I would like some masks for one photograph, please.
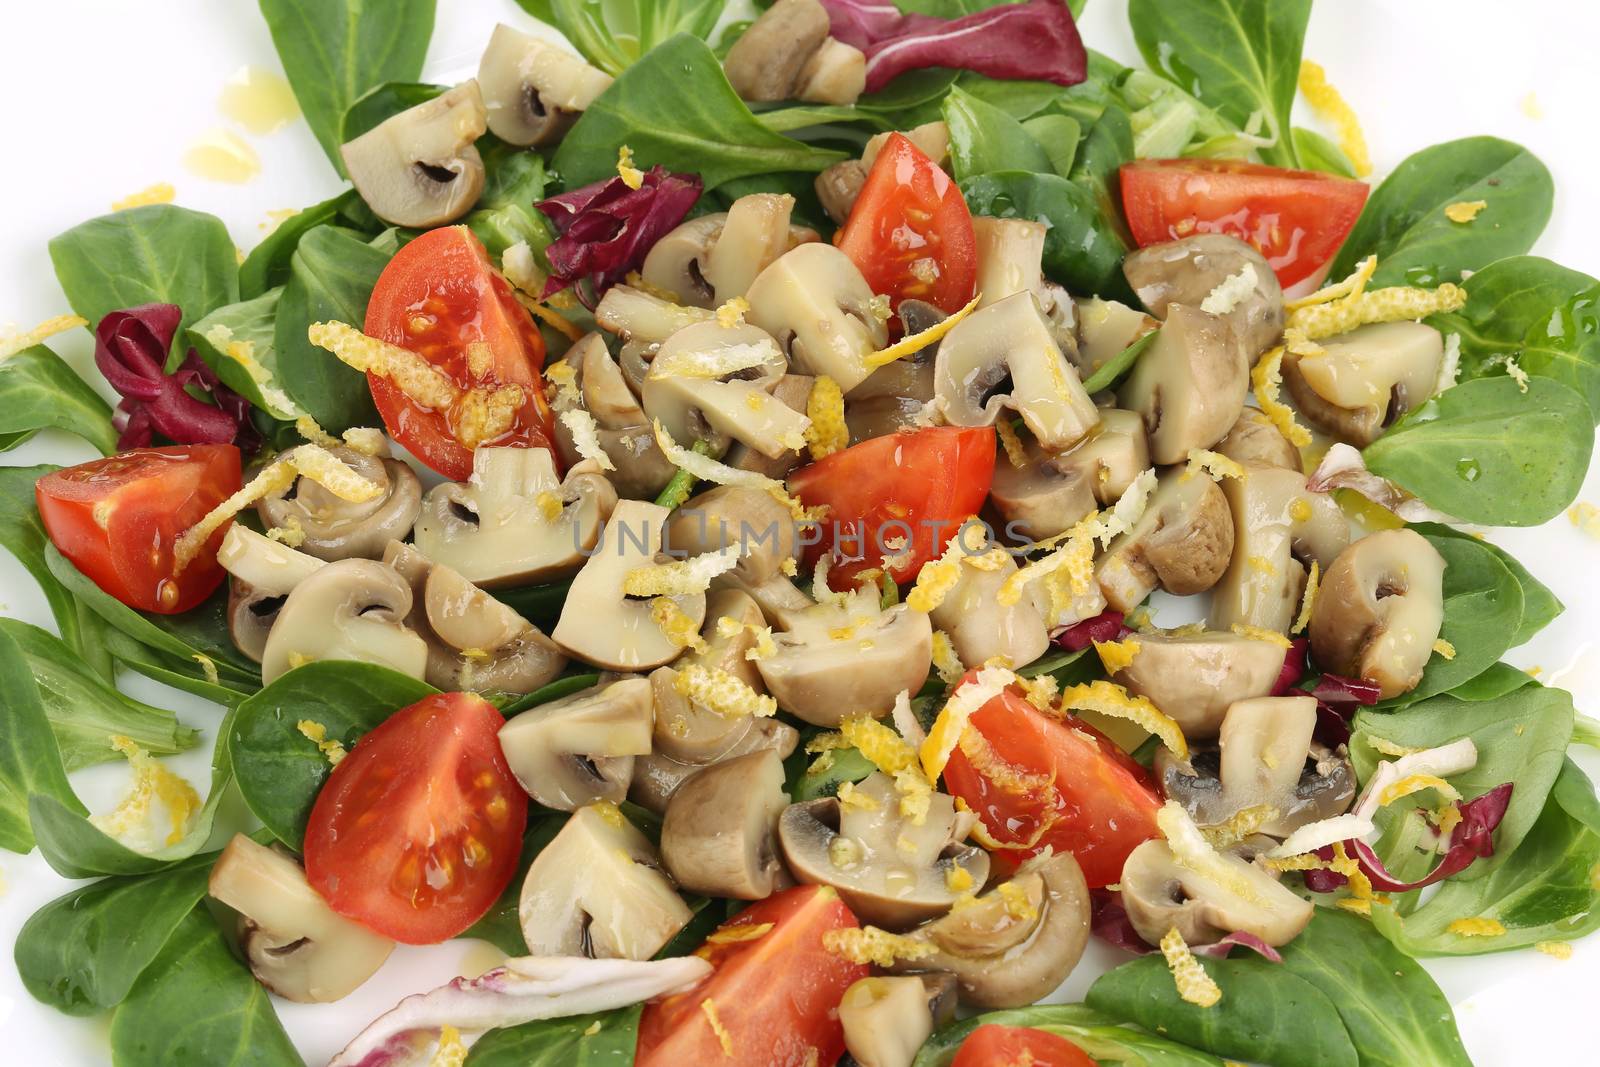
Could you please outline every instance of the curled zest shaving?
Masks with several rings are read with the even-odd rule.
[[[1221,990],[1192,953],[1175,925],[1162,938],[1159,947],[1174,980],[1180,998],[1189,1003],[1206,1008],[1215,1006],[1221,999]]]
[[[889,347],[866,356],[865,363],[868,368],[877,369],[917,352],[939,341],[966,317],[976,309],[983,296],[980,292],[968,304],[946,318],[922,331],[904,338]]]

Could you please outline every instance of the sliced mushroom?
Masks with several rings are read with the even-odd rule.
[[[795,97],[804,102],[837,105],[853,105],[865,91],[866,57],[861,50],[829,36],[812,54],[800,71],[796,84]]]
[[[1445,564],[1437,550],[1421,535],[1407,528],[1372,533],[1345,548],[1329,567],[1313,606],[1310,628],[1311,649],[1317,663],[1326,670],[1375,682],[1385,700],[1416,688],[1439,635],[1443,617],[1442,582]]]
[[[955,981],[948,975],[871,976],[854,982],[846,991],[839,1005],[838,1016],[843,1029],[846,1048],[860,1067],[909,1067],[939,1021],[935,1014],[936,1003],[946,986],[953,987]],[[953,1006],[955,997],[947,997]]]
[[[998,567],[971,565],[971,561],[982,557],[963,557],[958,580],[930,616],[931,624],[947,633],[958,658],[965,664],[984,664],[997,657],[1010,668],[1019,669],[1037,660],[1050,646],[1045,619],[1031,597],[1024,596],[1015,605],[1002,605],[997,598],[1001,585],[1019,569],[1016,559],[1007,552]]]
[[[529,866],[519,901],[519,918],[530,955],[649,960],[693,917],[662,870],[659,855],[647,839],[613,805],[603,804],[579,808]]]
[[[916,930],[910,937],[936,946],[936,954],[893,967],[897,971],[913,967],[951,972],[956,977],[964,1004],[985,1009],[1017,1008],[1033,1004],[1057,988],[1080,960],[1088,939],[1090,918],[1088,889],[1079,866],[1070,853],[1047,854],[1026,862],[1008,882],[1013,888],[1003,894],[998,888],[982,895],[978,900]]]
[[[667,807],[661,833],[661,851],[668,871],[683,889],[710,896],[746,900],[762,900],[773,892],[784,872],[776,851],[776,822],[789,801],[784,791],[784,773],[780,757],[768,749],[716,764],[695,775],[674,793]]]
[[[208,890],[212,897],[241,914],[241,947],[253,974],[269,992],[299,1003],[326,1003],[341,999],[368,980],[391,954],[395,942],[335,913],[309,884],[299,864],[292,857],[260,844],[243,834],[235,834],[210,871]]]
[[[801,883],[833,886],[861,921],[900,931],[949,911],[958,894],[950,888],[952,878],[964,881],[955,871],[965,871],[972,885],[983,885],[989,873],[989,857],[982,849],[961,843],[958,828],[963,821],[957,814],[952,797],[934,792],[925,817],[919,822],[901,812],[900,797],[892,779],[878,771],[852,786],[849,802],[829,796],[787,807],[779,821],[779,840],[788,869]]]
[[[935,342],[875,370],[852,390],[845,404],[845,415],[851,444],[865,440],[927,425],[927,406],[935,394],[934,370],[939,344]],[[907,334],[915,334],[931,328],[948,317],[942,310],[925,301],[905,299],[897,306],[897,314]]]
[[[777,573],[784,562],[800,555],[799,530],[790,510],[767,491],[749,486],[716,486],[694,496],[673,512],[666,526],[664,544],[671,555],[690,557],[731,548],[739,550],[739,561],[730,572],[743,583],[758,584]]]
[[[1025,447],[1026,465],[1016,468],[1005,457],[996,462],[990,497],[997,511],[1006,521],[1006,535],[1017,540],[1041,540],[1064,532],[1100,505],[1114,504],[1150,464],[1143,420],[1135,413],[1118,409],[1100,409],[1100,422],[1082,440],[1065,451],[1053,454],[1031,439]]]
[[[839,603],[818,604],[787,618],[788,631],[774,636],[776,651],[757,662],[759,673],[782,709],[811,724],[833,728],[850,716],[865,715],[880,717],[889,713],[900,691],[917,692],[925,682],[932,663],[932,630],[928,616],[901,604],[882,612],[878,607],[875,593],[851,594]]]
[[[596,548],[604,523],[616,502],[616,492],[594,463],[579,463],[559,482],[549,450],[541,448],[479,447],[473,454],[474,474],[467,483],[441,483],[428,492],[413,535],[417,548],[434,563],[449,566],[473,583],[488,588],[553,581],[574,573],[584,564],[585,556]],[[545,507],[559,505],[559,514],[550,515]]]
[[[1304,474],[1280,468],[1245,466],[1245,477],[1224,479],[1223,492],[1226,497],[1236,533],[1229,567],[1215,587],[1209,619],[1214,629],[1227,630],[1239,624],[1287,633],[1298,611],[1306,577],[1306,563],[1314,559],[1325,572],[1349,541],[1349,523],[1331,495],[1310,492]]]
[[[600,334],[590,332],[568,350],[562,361],[573,370],[572,389],[558,389],[551,405],[557,417],[573,409],[585,410],[593,417],[600,446],[615,468],[605,473],[618,495],[635,498],[654,498],[678,470],[659,449],[650,421]],[[563,466],[569,471],[583,460],[567,422],[558,417],[554,424],[555,442]]]
[[[1278,697],[1263,696],[1234,702],[1226,711],[1216,744],[1192,749],[1190,759],[1179,759],[1166,750],[1158,754],[1155,765],[1167,797],[1183,805],[1198,827],[1222,826],[1248,808],[1265,808],[1270,814],[1257,829],[1275,838],[1284,838],[1300,827],[1344,813],[1355,798],[1356,778],[1348,758],[1312,741],[1316,722],[1316,700],[1310,696]]]
[[[796,618],[816,607],[815,602],[788,577],[780,573],[758,583],[743,583],[734,572],[721,575],[712,581],[712,590],[735,589],[748,595],[757,605],[769,624],[778,629],[789,629]]]
[[[1298,471],[1302,469],[1301,457],[1298,449],[1285,438],[1274,422],[1259,409],[1247,406],[1243,410],[1231,429],[1216,447],[1217,452],[1241,464],[1277,467]]]
[[[420,515],[422,494],[419,480],[407,464],[397,459],[364,453],[342,445],[328,450],[363,479],[379,486],[382,493],[367,501],[356,503],[341,499],[310,477],[299,477],[285,489],[265,495],[255,506],[266,527],[299,530],[304,536],[299,550],[326,561],[354,558],[379,558],[390,540],[406,538]]]
[[[570,655],[608,670],[635,671],[652,669],[676,658],[682,650],[655,620],[650,602],[629,597],[622,588],[629,571],[656,562],[668,509],[645,501],[620,501],[602,530],[598,544],[574,579],[552,638]],[[704,621],[705,595],[697,593],[670,598],[696,628]]]
[[[787,194],[758,193],[736,198],[727,212],[702,215],[678,226],[652,246],[641,268],[641,276],[650,286],[676,295],[680,303],[709,309],[746,294],[755,277],[781,255],[798,245],[819,240],[816,231],[790,224],[795,199]]]
[[[1028,293],[1034,297],[1055,341],[1070,363],[1077,364],[1076,309],[1071,298],[1058,286],[1045,280],[1041,266],[1047,226],[1032,220],[977,216],[972,219],[977,242],[978,274],[976,289],[981,296],[980,309],[1019,293]]]
[[[1257,250],[1236,238],[1221,234],[1202,234],[1139,249],[1126,256],[1122,267],[1128,281],[1153,316],[1168,320],[1172,305],[1200,308],[1212,300],[1243,346],[1250,365],[1282,338],[1285,320],[1284,296],[1274,270]]]
[[[1151,316],[1115,301],[1094,297],[1076,299],[1077,345],[1077,368],[1085,380],[1101,367],[1136,341],[1159,328],[1159,322]]]
[[[786,370],[786,361],[775,340],[765,330],[749,325],[724,326],[715,321],[686,326],[661,345],[642,384],[642,406],[652,420],[659,421],[677,442],[705,441],[719,455],[731,439],[737,440],[771,458],[803,448],[806,417],[770,395]],[[739,371],[721,371],[716,362],[725,359],[757,361]]]
[[[342,146],[341,155],[356,191],[379,218],[394,225],[419,228],[439,226],[458,219],[473,207],[482,192],[486,171],[474,142],[487,131],[487,114],[477,81],[465,82],[435,98],[409,108]]]
[[[772,718],[745,717],[746,728],[728,748],[703,762],[686,762],[674,759],[659,752],[637,759],[629,798],[649,810],[663,815],[676,790],[706,767],[725,760],[769,749],[781,759],[787,759],[797,747],[799,736],[794,727]]]
[[[1435,390],[1444,353],[1443,337],[1439,330],[1420,322],[1397,322],[1368,325],[1321,343],[1318,354],[1288,354],[1283,363],[1284,380],[1297,407],[1315,426],[1359,448],[1372,443],[1400,416],[1424,402]]]
[[[262,682],[267,685],[292,668],[317,660],[346,660],[379,664],[421,680],[426,672],[428,653],[427,642],[403,623],[413,607],[411,585],[392,568],[372,560],[350,559],[327,564],[298,583],[284,602],[262,652]]]
[[[218,561],[230,575],[228,618],[230,635],[242,653],[260,663],[270,631],[287,596],[299,582],[326,564],[322,561],[235,523],[230,525],[218,552]]]
[[[824,243],[807,243],[790,250],[764,269],[749,287],[747,321],[775,337],[797,371],[832,377],[847,394],[871,373],[865,358],[887,345],[887,325],[875,315],[874,294],[853,262],[839,249]]]
[[[549,144],[559,139],[573,122],[612,82],[611,76],[550,43],[502,24],[496,26],[479,66],[478,77],[490,131],[509,144],[526,147]]]
[[[1174,305],[1169,308],[1164,325],[1117,392],[1120,406],[1139,412],[1146,422],[1151,456],[1158,465],[1183,462],[1192,450],[1210,448],[1226,435],[1242,411],[1250,373],[1243,349],[1224,320],[1193,307]]]
[[[1222,491],[1206,476],[1175,469],[1162,474],[1143,514],[1130,530],[1115,539],[1096,566],[1096,578],[1108,604],[1119,611],[1130,612],[1158,587],[1176,595],[1190,595],[1210,589],[1224,575],[1235,552],[1235,524]]]
[[[631,780],[634,757],[650,753],[653,712],[650,683],[642,678],[632,677],[586,689],[513,716],[499,731],[499,742],[507,764],[532,799],[545,807],[569,811],[601,801],[620,803],[625,797]]]
[[[1173,927],[1192,945],[1209,945],[1232,933],[1249,933],[1274,946],[1284,946],[1308,926],[1316,907],[1286,888],[1266,869],[1227,851],[1220,855],[1234,877],[1222,880],[1179,863],[1166,841],[1157,838],[1137,846],[1125,861],[1120,883],[1122,901],[1135,931],[1148,943],[1156,946]],[[1248,896],[1240,892],[1241,886],[1248,888]]]
[[[805,460],[801,451],[786,451],[773,458],[740,442],[734,441],[723,458],[724,463],[737,469],[751,471],[779,481],[783,480]],[[771,388],[770,394],[773,400],[804,416],[815,379],[808,375],[785,373]]]
[[[681,305],[631,286],[615,285],[608,289],[595,310],[595,320],[602,328],[619,336],[626,342],[647,346],[657,346],[679,330],[695,323],[711,320],[713,313],[704,308]]]
[[[1178,723],[1187,739],[1198,741],[1216,737],[1230,704],[1250,698],[1266,696],[1272,692],[1284,665],[1285,652],[1277,643],[1227,632],[1183,632],[1141,633],[1136,638],[1140,648],[1128,665],[1114,673],[1112,678],[1133,693],[1145,697]]]
[[[1017,293],[971,314],[941,339],[935,367],[936,396],[946,422],[959,426],[991,426],[1007,407],[1018,412],[1034,436],[1047,451],[1062,451],[1084,437],[1098,422],[1099,414],[1061,350],[1031,293]]]
[[[734,43],[724,61],[724,69],[730,84],[742,99],[753,102],[776,102],[791,98],[807,62],[829,36],[830,20],[826,8],[817,0],[777,0]]]

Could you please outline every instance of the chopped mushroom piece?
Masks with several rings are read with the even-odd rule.
[[[382,555],[389,540],[406,538],[418,518],[422,505],[421,482],[405,462],[383,455],[370,455],[340,444],[327,450],[359,477],[383,490],[371,499],[357,503],[341,498],[310,477],[299,476],[284,489],[266,495],[255,505],[265,527],[298,530],[303,536],[299,550],[326,561],[354,558],[375,559]]]
[[[661,851],[667,869],[682,889],[708,896],[759,901],[774,892],[786,874],[777,854],[776,833],[778,819],[788,804],[782,760],[770,748],[721,762],[694,775],[674,793],[666,809],[661,834]]]
[[[890,133],[886,132],[875,135],[867,141],[860,159],[853,159],[834,164],[818,174],[813,186],[823,208],[834,221],[842,225],[847,219],[864,185],[867,174]],[[943,120],[935,120],[904,131],[898,131],[934,162],[942,166],[949,155],[949,131]]]
[[[853,262],[835,246],[818,242],[803,244],[782,255],[759,274],[748,290],[748,322],[773,336],[798,372],[831,377],[847,395],[869,375],[867,357],[888,344],[887,326],[874,313],[874,294]]]
[[[487,131],[487,115],[478,84],[474,79],[392,117],[341,147],[341,155],[355,189],[378,217],[397,226],[428,228],[451,222],[468,212],[479,199],[485,180],[485,168],[474,142]]]
[[[836,105],[853,105],[865,91],[866,57],[862,51],[830,36],[812,54],[800,72],[795,93],[796,98],[802,102]]]
[[[598,325],[629,343],[642,345],[651,350],[680,329],[697,322],[709,321],[714,315],[709,309],[681,305],[631,286],[615,285],[608,289],[595,310],[595,318]]]
[[[1020,669],[1041,657],[1049,647],[1047,624],[1032,596],[1025,595],[1012,605],[1002,605],[997,598],[1000,588],[1018,569],[1016,558],[1009,553],[1002,553],[1000,565],[992,569],[960,562],[958,580],[930,615],[931,625],[948,634],[957,656],[963,664],[984,664],[997,657],[1011,669]]]
[[[1162,475],[1141,516],[1131,529],[1114,539],[1096,567],[1096,579],[1108,604],[1122,613],[1130,612],[1158,587],[1176,595],[1190,595],[1210,589],[1223,575],[1235,550],[1235,528],[1223,493],[1210,478],[1175,468]]]
[[[629,799],[658,814],[663,814],[676,790],[707,766],[755,752],[771,750],[781,759],[787,759],[798,746],[799,735],[795,728],[776,719],[746,716],[737,721],[745,723],[745,729],[732,741],[727,749],[702,762],[685,762],[657,753],[637,759]]]
[[[1151,463],[1142,418],[1133,412],[1112,408],[1100,409],[1100,422],[1085,438],[1065,451],[1052,453],[1032,439],[1025,446],[1026,465],[1016,468],[1005,457],[996,462],[990,496],[997,511],[1006,521],[1006,535],[1019,540],[1042,540],[1064,532],[1099,506],[1114,504]]]
[[[730,49],[724,62],[724,69],[730,83],[741,98],[753,102],[776,102],[791,99],[800,80],[803,68],[828,37],[830,26],[829,11],[817,0],[778,0],[748,27]]]
[[[1217,736],[1229,706],[1238,701],[1270,695],[1286,661],[1284,649],[1277,643],[1227,632],[1193,632],[1140,633],[1135,639],[1140,647],[1129,663],[1111,674],[1114,680],[1134,694],[1150,699],[1161,711],[1175,720],[1189,741],[1201,741]]]
[[[489,130],[506,143],[523,147],[549,144],[561,138],[574,120],[613,82],[611,76],[585,62],[582,58],[540,39],[502,24],[497,25],[481,60],[477,80],[482,92]]]
[[[1318,428],[1362,449],[1377,439],[1394,421],[1429,398],[1435,390],[1444,353],[1444,340],[1439,330],[1420,322],[1393,322],[1368,325],[1321,343],[1318,354],[1287,353],[1283,361],[1284,381],[1298,409]]]
[[[1372,533],[1345,548],[1327,570],[1313,608],[1310,631],[1312,656],[1326,670],[1375,682],[1385,700],[1417,687],[1437,640],[1443,620],[1442,584],[1445,562],[1428,540],[1409,528]]]
[[[1302,468],[1301,456],[1298,449],[1286,438],[1273,421],[1258,408],[1246,406],[1231,429],[1214,450],[1240,464],[1279,467],[1299,472]]]
[[[742,583],[758,584],[778,573],[784,561],[800,555],[799,529],[788,507],[766,490],[749,486],[716,486],[689,499],[671,514],[665,529],[664,544],[671,555],[691,557],[732,548],[739,551],[739,560],[730,573]]]
[[[499,732],[500,745],[508,766],[531,797],[546,808],[569,811],[601,801],[619,803],[625,798],[632,777],[634,757],[650,754],[653,711],[650,682],[636,677],[595,686],[513,716]]]
[[[230,575],[228,618],[230,635],[240,651],[259,664],[270,631],[287,596],[298,583],[326,564],[322,561],[235,523],[230,525],[218,552],[218,561]]]
[[[430,561],[451,567],[469,581],[487,588],[552,581],[575,573],[597,546],[601,531],[616,502],[616,492],[595,464],[581,463],[569,471],[564,482],[557,479],[550,452],[544,448],[480,447],[473,452],[474,476],[466,483],[442,483],[428,492],[415,531],[415,545]],[[559,506],[559,514],[547,514],[546,504]]]
[[[1042,259],[1047,227],[1038,221],[977,216],[972,219],[977,243],[978,274],[976,288],[981,297],[979,308],[986,307],[1019,293],[1031,293],[1050,328],[1054,339],[1071,364],[1078,365],[1076,307],[1063,288],[1043,278]]]
[[[778,481],[782,480],[803,463],[805,454],[801,451],[786,451],[775,457],[770,457],[738,441],[734,441],[722,459],[725,464],[736,469],[750,471]],[[771,387],[770,393],[773,400],[786,406],[801,415],[805,414],[815,379],[809,375],[786,373]]]
[[[655,706],[654,752],[675,761],[702,767],[725,757],[751,727],[752,716],[724,716],[689,699],[678,688],[679,670],[662,666],[649,674]],[[758,635],[764,635],[764,620],[758,605],[747,595],[735,589],[722,589],[708,595],[706,617],[700,636],[705,649],[688,651],[679,662],[680,667],[699,666],[721,671],[760,694],[765,689],[750,653],[760,653]],[[725,633],[724,625],[738,628]]]
[[[959,894],[951,889],[952,877],[972,885],[983,885],[989,873],[989,857],[982,849],[961,843],[965,818],[957,815],[952,798],[939,792],[928,795],[928,809],[920,822],[905,813],[893,779],[877,771],[850,789],[849,798],[825,797],[787,807],[779,821],[779,840],[788,868],[800,883],[833,886],[861,921],[898,931],[948,912]]]
[[[1208,449],[1224,437],[1241,414],[1248,385],[1248,367],[1243,348],[1224,320],[1192,306],[1174,305],[1169,309],[1164,324],[1118,391],[1118,405],[1138,412],[1145,419],[1151,457],[1157,464],[1182,463],[1193,449]]]
[[[702,215],[680,225],[663,237],[652,247],[641,268],[641,276],[650,286],[676,295],[678,303],[712,309],[734,298],[744,296],[757,275],[781,255],[799,245],[820,240],[816,231],[790,223],[795,198],[785,194],[759,193],[737,198],[726,212]]]
[[[910,1067],[936,1025],[944,1025],[935,1016],[937,1001],[948,998],[953,1008],[954,996],[946,996],[946,987],[953,987],[954,981],[950,975],[926,975],[882,976],[859,979],[846,990],[838,1010],[847,1050],[860,1067]]]
[[[563,466],[569,471],[587,457],[579,449],[574,431],[565,416],[568,411],[585,411],[593,418],[595,433],[601,450],[613,465],[605,474],[619,496],[651,499],[663,489],[678,469],[662,454],[651,425],[630,384],[599,333],[589,333],[571,347],[560,362],[546,371],[552,382],[561,372],[555,366],[570,368],[571,388],[557,387],[553,400],[555,443]]]
[[[427,671],[428,645],[404,621],[412,610],[413,598],[410,584],[392,568],[373,560],[349,559],[327,564],[298,583],[285,601],[263,647],[262,680],[267,685],[294,667],[317,660],[346,660],[379,664],[421,680]]]
[[[241,948],[253,974],[269,992],[299,1003],[325,1003],[339,1000],[364,983],[389,957],[395,943],[335,913],[308,882],[302,868],[292,857],[260,844],[243,834],[236,834],[211,868],[208,890],[211,896],[241,914]]]
[[[1228,323],[1239,340],[1251,365],[1282,339],[1285,322],[1284,296],[1274,270],[1256,249],[1234,237],[1221,234],[1202,234],[1135,250],[1124,259],[1123,270],[1128,281],[1153,316],[1166,320],[1173,305],[1213,310]]]
[[[1125,862],[1120,882],[1122,901],[1134,930],[1149,944],[1157,946],[1170,929],[1177,928],[1186,943],[1197,946],[1212,944],[1231,933],[1248,933],[1275,947],[1285,945],[1307,927],[1316,907],[1280,884],[1272,872],[1229,851],[1219,856],[1232,878],[1223,879],[1180,863],[1165,840],[1154,839],[1137,846]]]
[[[1159,328],[1159,322],[1151,316],[1115,301],[1093,297],[1076,299],[1077,345],[1076,364],[1081,376],[1086,380],[1097,370],[1136,341]]]
[[[906,356],[878,368],[852,390],[845,404],[845,416],[851,444],[908,429],[927,425],[926,406],[935,396],[934,369],[939,343],[935,341]],[[924,301],[906,298],[895,309],[908,336],[930,329],[948,317],[942,310]]]
[[[662,871],[660,857],[648,840],[611,804],[580,807],[529,866],[519,901],[519,918],[530,953],[535,956],[572,956],[650,960],[693,916]]]
[[[641,389],[644,410],[653,421],[660,421],[672,439],[681,443],[703,440],[716,455],[724,452],[732,438],[773,459],[803,447],[808,418],[770,395],[786,369],[787,363],[775,340],[765,330],[749,325],[724,326],[716,322],[704,322],[681,329],[659,347]]]

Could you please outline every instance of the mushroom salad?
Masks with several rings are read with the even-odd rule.
[[[259,4],[308,121],[351,189],[294,215],[239,261],[218,219],[160,202],[93,219],[50,242],[71,309],[3,350],[0,449],[51,426],[77,433],[106,455],[75,467],[9,467],[0,538],[43,587],[61,634],[0,619],[7,731],[0,763],[0,844],[88,882],[29,919],[14,948],[23,983],[40,1000],[74,1014],[111,1013],[112,1061],[121,1066],[303,1062],[272,1003],[334,1004],[369,982],[401,946],[472,937],[495,946],[494,963],[342,1026],[334,1067],[605,1063],[747,1067],[1471,1063],[1444,997],[1417,959],[1533,948],[1559,959],[1600,923],[1600,805],[1567,747],[1600,736],[1566,693],[1501,660],[1561,614],[1558,597],[1480,528],[1543,524],[1575,502],[1600,409],[1591,278],[1526,255],[1550,214],[1550,175],[1521,147],[1484,136],[1424,149],[1376,184],[1356,117],[1302,50],[1312,0],[1129,0],[1129,19],[1147,70],[1086,50],[1064,0],[890,4],[845,0],[522,5],[555,21],[493,26],[477,68],[448,86],[419,83],[433,0],[335,1],[336,30],[289,0]],[[197,728],[116,690],[123,667],[222,705],[208,796],[161,760],[197,744]],[[91,815],[67,772],[124,759],[134,780],[122,802]],[[88,326],[102,383],[91,389],[43,341]],[[410,47],[328,77],[308,53],[358,55],[399,34]],[[1339,139],[1289,124],[1297,89]]]

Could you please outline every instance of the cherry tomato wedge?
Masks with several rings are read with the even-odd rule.
[[[1251,243],[1267,259],[1285,289],[1314,275],[1332,260],[1360,216],[1370,190],[1366,183],[1318,172],[1289,170],[1238,160],[1179,159],[1136,161],[1120,168],[1122,197],[1129,227],[1141,247],[1201,233],[1223,233]]]
[[[1095,1067],[1095,1061],[1073,1043],[1053,1033],[1031,1028],[986,1024],[975,1029],[961,1045],[950,1067]]]
[[[37,480],[35,494],[42,523],[54,546],[102,590],[134,609],[167,615],[187,611],[205,601],[226,577],[215,556],[227,527],[219,528],[200,554],[176,575],[172,550],[179,536],[241,487],[241,455],[234,445],[210,444],[136,449],[50,473]]]
[[[988,495],[995,463],[996,435],[992,428],[933,427],[896,433],[864,441],[795,471],[789,478],[790,489],[808,506],[826,505],[830,510],[821,523],[821,540],[807,548],[808,564],[832,551],[835,565],[830,572],[830,584],[841,589],[854,585],[854,576],[863,570],[881,567],[884,555],[905,559],[889,573],[898,582],[912,579],[925,563],[939,556],[966,518],[977,514]]]
[[[977,274],[976,238],[969,210],[954,180],[904,136],[892,133],[880,151],[849,216],[834,241],[857,266],[874,292],[889,295],[892,308],[908,297],[923,300],[953,314],[973,298]]]
[[[481,243],[463,226],[430,230],[403,247],[382,271],[367,308],[364,330],[369,335],[420,354],[462,390],[513,385],[523,387],[523,401],[514,414],[509,428],[488,440],[479,440],[471,404],[458,404],[446,411],[423,408],[386,377],[368,374],[371,393],[390,435],[430,467],[453,480],[464,480],[471,475],[473,446],[481,444],[551,447],[551,416],[539,376],[546,356],[543,341],[527,312],[518,304],[508,283],[492,266]]]
[[[771,1067],[833,1067],[845,1050],[838,1008],[849,985],[869,975],[869,967],[848,962],[824,948],[823,937],[828,931],[858,927],[857,920],[831,887],[805,886],[782,891],[749,907],[728,921],[695,954],[713,964],[714,972],[690,989],[647,1004],[640,1023],[635,1067],[687,1067],[691,1065],[744,1064]],[[745,941],[719,935],[768,924],[772,928]]]
[[[456,936],[487,912],[516,874],[529,800],[504,761],[497,736],[505,720],[492,705],[470,692],[432,695],[397,712],[360,739],[330,775],[316,799],[306,829],[304,851],[307,879],[335,911],[403,944],[432,944]]]
[[[1025,847],[995,853],[999,863],[1018,863],[1048,847],[1075,855],[1090,888],[1097,889],[1119,881],[1126,856],[1140,843],[1158,835],[1154,817],[1163,803],[1143,768],[1092,727],[1074,718],[1057,719],[1039,712],[1018,692],[1009,689],[980,708],[969,721],[993,754],[975,763],[958,747],[943,772],[947,789],[972,807],[995,840]]]

